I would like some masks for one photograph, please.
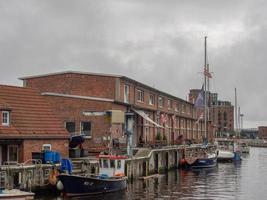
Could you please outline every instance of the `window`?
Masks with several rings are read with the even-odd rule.
[[[81,134],[84,134],[86,136],[91,136],[91,122],[81,122]]]
[[[185,105],[182,105],[182,113],[185,113]]]
[[[137,101],[142,102],[144,102],[144,91],[142,90],[137,90]]]
[[[2,114],[2,125],[8,126],[10,123],[10,115],[9,111],[3,111]]]
[[[178,112],[179,108],[179,106],[177,102],[175,105],[175,111]]]
[[[110,166],[111,168],[115,168],[115,160],[110,160]]]
[[[124,85],[124,101],[125,103],[129,103],[129,85]]]
[[[108,160],[104,159],[103,162],[103,168],[109,168],[108,164]]]
[[[121,160],[117,160],[117,169],[120,169],[121,167]]]
[[[65,127],[69,133],[74,134],[75,132],[75,122],[66,122],[65,125]]]
[[[172,100],[168,99],[167,103],[169,111],[172,107]]]
[[[155,95],[154,94],[150,94],[149,97],[149,105],[155,105]]]
[[[9,145],[8,148],[8,161],[13,161],[18,162],[18,145]]]
[[[159,107],[161,107],[162,109],[164,102],[163,97],[159,96],[161,97],[158,97],[158,103]]]

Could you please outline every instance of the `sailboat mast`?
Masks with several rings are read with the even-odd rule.
[[[238,117],[237,104],[237,91],[235,87],[235,118],[236,130],[235,130],[237,134],[238,130]]]
[[[207,109],[206,111],[207,103],[207,93],[206,95],[207,87],[207,78],[204,72],[204,128],[205,129],[204,136],[206,140],[207,138]],[[205,36],[204,47],[204,71],[207,69],[207,36]]]

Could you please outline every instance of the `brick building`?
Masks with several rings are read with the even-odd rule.
[[[11,86],[0,85],[0,129],[0,165],[7,161],[10,162],[24,162],[32,158],[32,152],[40,152],[45,144],[50,145],[52,150],[60,152],[63,157],[68,157],[68,140],[69,136],[68,133],[63,126],[59,118],[54,114],[53,110],[42,95],[35,89]]]
[[[259,126],[258,129],[258,135],[259,139],[265,139],[266,141],[267,137],[267,126]]]
[[[133,143],[135,147],[142,144],[154,144],[158,138],[166,139],[166,143],[172,144],[176,142],[178,137],[182,135],[186,139],[193,139],[197,141],[202,141],[204,130],[203,122],[196,123],[196,116],[193,104],[172,95],[166,93],[124,76],[66,71],[65,72],[20,78],[24,81],[24,87],[37,88],[52,106],[61,118],[69,132],[79,134],[86,130],[86,140],[85,144],[86,148],[95,147],[103,145],[104,139],[109,137],[121,139],[123,142],[124,134],[124,129],[123,124],[113,123],[109,123],[104,116],[87,116],[83,115],[84,111],[90,112],[95,111],[101,112],[108,111],[134,112],[134,126]]]
[[[209,108],[209,119],[212,123],[215,130],[215,132],[230,132],[234,131],[234,106],[228,101],[222,101],[218,100],[218,94],[207,91],[207,104]],[[199,89],[191,89],[189,95],[189,102],[194,103],[198,95],[201,90]]]

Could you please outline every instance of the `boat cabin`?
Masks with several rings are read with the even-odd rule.
[[[98,156],[99,160],[99,174],[103,176],[113,177],[118,176],[125,176],[125,159],[127,159],[127,157],[125,156],[105,155],[100,155]]]

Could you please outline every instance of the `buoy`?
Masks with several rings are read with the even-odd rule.
[[[56,186],[58,190],[63,190],[64,187],[61,181],[58,181]]]

